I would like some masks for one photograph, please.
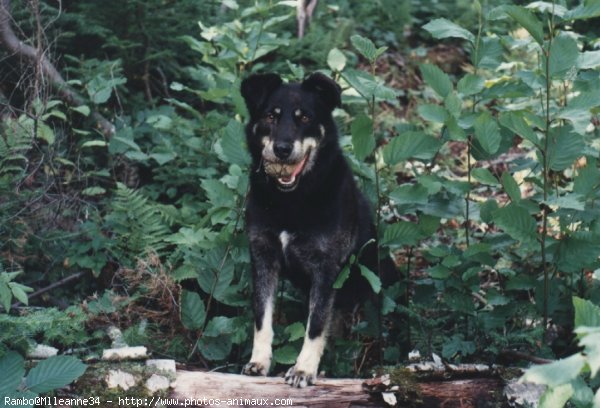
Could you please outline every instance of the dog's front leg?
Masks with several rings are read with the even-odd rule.
[[[253,347],[250,362],[243,367],[242,374],[249,375],[261,375],[266,376],[271,365],[273,332],[272,321],[275,295],[279,273],[281,268],[281,259],[273,248],[277,248],[278,241],[263,235],[256,235],[250,234],[250,248],[251,252],[254,289],[253,296],[253,306],[255,319]]]
[[[325,347],[328,328],[332,311],[334,296],[331,279],[327,276],[316,274],[311,286],[310,297],[309,314],[303,346],[294,366],[287,371],[285,381],[290,385],[301,388],[313,383],[316,379],[319,363]]]

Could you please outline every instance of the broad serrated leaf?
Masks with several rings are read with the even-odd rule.
[[[575,8],[566,12],[564,16],[564,20],[580,20],[593,18],[600,17],[600,2],[592,0],[592,1],[583,2]]]
[[[54,356],[42,361],[41,361],[28,372],[25,383],[28,390],[38,393],[43,393],[51,391],[58,388],[64,387],[77,379],[85,372],[87,366],[78,359],[72,356]]]
[[[403,133],[393,138],[383,149],[383,153],[384,161],[389,165],[394,165],[401,161],[413,158],[421,160],[429,160],[435,155],[441,146],[441,142],[434,137],[421,132],[414,132],[412,131]]]
[[[500,6],[500,9],[510,16],[514,20],[529,32],[534,39],[539,45],[543,45],[544,41],[543,25],[539,19],[529,10],[523,7],[512,5]]]
[[[476,168],[472,170],[472,177],[474,178],[483,184],[494,186],[499,184],[498,180],[488,169],[484,168]]]
[[[540,398],[539,403],[539,408],[554,408],[563,407],[571,397],[573,394],[573,389],[572,385],[567,383],[546,389]]]
[[[585,167],[578,169],[578,173],[575,178],[573,188],[573,192],[585,196],[596,190],[600,184],[600,170],[594,165],[587,164]]]
[[[327,58],[327,63],[329,67],[332,71],[336,71],[339,72],[343,70],[346,64],[347,59],[343,53],[337,48],[334,48],[329,51]]]
[[[367,280],[371,287],[374,293],[378,294],[381,290],[381,281],[380,279],[375,273],[365,266],[361,264],[358,264],[362,276]]]
[[[460,26],[444,18],[440,18],[431,21],[422,27],[424,29],[431,33],[432,36],[437,39],[450,38],[450,37],[457,38],[461,38],[469,41],[474,44],[475,40],[475,36],[472,33]]]
[[[206,317],[205,306],[198,293],[185,290],[183,290],[181,294],[181,323],[189,330],[196,330],[201,328],[204,323]]]
[[[550,138],[548,142],[548,165],[552,170],[561,171],[571,166],[575,160],[582,156],[585,148],[585,144],[581,136],[573,131],[570,126],[562,126],[559,128],[552,128],[550,132]]]
[[[342,74],[343,79],[347,81],[349,85],[357,91],[370,104],[373,98],[377,101],[386,101],[392,103],[396,103],[397,91],[388,87],[380,80],[363,71],[352,69],[345,69]]]
[[[499,123],[503,126],[514,132],[521,137],[531,142],[536,146],[538,146],[539,140],[536,134],[531,127],[528,125],[523,116],[521,112],[502,112],[499,116]]]
[[[515,204],[510,204],[493,212],[493,220],[497,225],[500,228],[513,238],[526,243],[533,243],[536,239],[536,222],[526,209]]]
[[[82,105],[75,107],[71,107],[70,109],[77,112],[86,117],[89,116],[89,115],[91,112],[90,108],[86,105]]]
[[[20,385],[25,372],[24,364],[24,360],[22,356],[16,352],[12,351],[8,351],[0,360],[0,378],[0,395],[5,395],[16,390],[19,385]]]
[[[502,184],[505,191],[510,198],[512,202],[519,202],[521,199],[521,194],[520,189],[517,183],[514,179],[508,172],[504,172],[501,177]]]
[[[200,352],[203,356],[209,360],[213,361],[224,360],[230,354],[232,346],[232,341],[230,335],[224,335],[226,336],[214,337],[201,337],[197,343],[197,347]]]
[[[532,383],[546,385],[550,387],[557,387],[563,384],[568,384],[579,375],[581,370],[586,362],[584,357],[579,353],[564,359],[558,360],[548,364],[535,366],[527,369],[523,376],[518,380],[521,382],[530,382]]]
[[[452,92],[444,99],[444,105],[448,112],[455,118],[459,118],[461,113],[462,107],[463,102],[456,92]]]
[[[421,64],[420,69],[421,73],[426,84],[430,86],[437,94],[443,98],[446,98],[453,88],[452,83],[448,75],[435,65],[429,64]]]
[[[28,305],[28,299],[27,292],[31,292],[34,290],[33,289],[24,285],[15,282],[11,282],[8,284],[11,290],[14,297],[20,302],[26,305]]]
[[[427,203],[427,199],[429,195],[427,188],[418,184],[404,184],[389,193],[389,198],[393,200],[394,204],[423,204]]]
[[[363,37],[359,35],[353,35],[350,39],[352,44],[360,54],[372,63],[373,63],[378,56],[378,50],[370,39]]]
[[[501,140],[500,130],[496,121],[489,112],[485,111],[478,116],[474,123],[474,130],[475,136],[487,154],[493,154],[497,152],[500,146]]]
[[[486,36],[481,38],[478,43],[477,52],[472,52],[471,58],[474,65],[479,68],[490,69],[496,69],[501,63],[504,50],[501,42],[498,37],[490,37]]]
[[[600,51],[587,51],[581,53],[578,58],[577,63],[577,67],[580,69],[594,69],[600,66]]]
[[[214,337],[229,335],[235,331],[235,319],[224,316],[214,316],[208,323],[203,333],[203,336]]]
[[[375,147],[375,142],[373,134],[372,120],[367,116],[362,114],[354,119],[351,126],[352,142],[354,149],[354,153],[358,160],[362,161],[368,156],[369,156]]]
[[[592,327],[600,327],[600,307],[596,305],[590,301],[576,296],[573,296],[573,305],[575,313],[575,317],[574,322],[575,327],[583,326]]]
[[[215,150],[220,159],[227,163],[235,164],[243,168],[247,167],[250,163],[251,159],[247,151],[243,126],[239,121],[234,120],[230,120],[225,128],[223,129],[222,136],[219,141],[215,146]]]
[[[472,74],[468,74],[459,80],[457,87],[457,91],[463,95],[468,96],[476,94],[483,90],[485,86],[485,82],[483,78],[478,75]]]
[[[447,119],[449,115],[448,111],[443,107],[439,105],[431,104],[423,104],[418,106],[417,110],[420,116],[425,120],[437,123],[444,123]]]
[[[381,241],[381,245],[392,245],[396,246],[405,245],[415,245],[423,236],[421,230],[417,224],[405,221],[401,221],[396,223],[386,226],[383,237]]]
[[[563,79],[572,79],[574,74],[570,71],[576,67],[579,54],[577,43],[574,38],[566,34],[563,33],[554,38],[550,46],[549,69],[550,78]]]

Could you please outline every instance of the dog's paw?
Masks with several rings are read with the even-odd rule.
[[[268,368],[264,365],[258,362],[249,362],[243,367],[242,372],[243,375],[254,376],[266,376],[268,371]]]
[[[308,385],[313,385],[316,378],[316,374],[312,373],[308,373],[301,370],[297,370],[295,366],[292,366],[287,372],[285,378],[285,382],[293,387],[302,388],[306,387]]]

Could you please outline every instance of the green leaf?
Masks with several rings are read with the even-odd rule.
[[[352,69],[345,69],[342,74],[343,79],[347,81],[349,85],[353,88],[370,104],[373,98],[377,101],[386,101],[392,103],[396,103],[397,91],[388,87],[380,80],[363,71]]]
[[[510,16],[514,20],[529,32],[536,42],[541,46],[544,42],[543,26],[540,20],[529,10],[521,6],[509,5],[501,6],[500,9]]]
[[[227,336],[213,337],[206,337],[204,336],[199,339],[197,345],[200,352],[203,356],[209,360],[213,361],[224,360],[229,354],[231,352],[232,344],[231,335],[225,335]]]
[[[77,112],[86,117],[88,117],[91,112],[90,108],[86,105],[82,105],[75,107],[71,107],[70,109]]]
[[[95,196],[102,195],[106,193],[106,189],[102,187],[96,186],[91,186],[93,187],[88,187],[82,190],[81,194],[85,196]]]
[[[499,184],[498,180],[488,169],[482,168],[476,168],[472,170],[472,177],[479,181],[483,184],[494,186]]]
[[[579,346],[584,348],[587,358],[591,373],[591,378],[595,378],[600,369],[600,331],[595,332],[584,334],[581,338],[579,342]]]
[[[533,243],[536,239],[536,222],[526,209],[515,204],[511,203],[505,207],[501,208],[494,212],[494,220],[496,224],[514,239],[527,243]]]
[[[578,58],[577,63],[577,67],[580,69],[594,69],[600,66],[600,51],[587,51],[581,53]]]
[[[209,337],[217,337],[222,336],[229,335],[235,331],[235,319],[224,316],[215,316],[210,320],[205,329],[202,336]]]
[[[575,68],[578,60],[579,54],[577,43],[575,39],[565,33],[562,33],[552,41],[550,49],[549,66],[549,73],[551,78],[564,79],[570,79],[574,74],[570,71]]]
[[[193,330],[200,329],[204,323],[206,316],[205,305],[198,293],[185,290],[183,290],[181,294],[181,323],[189,330]]]
[[[419,132],[409,131],[401,134],[393,138],[383,149],[383,153],[384,161],[389,165],[394,165],[401,161],[410,159],[429,160],[435,155],[441,146],[441,142],[432,136]]]
[[[574,391],[571,384],[564,384],[554,387],[550,387],[544,392],[540,398],[539,404],[539,408],[554,408],[563,407],[571,397]]]
[[[339,274],[334,283],[333,286],[334,289],[339,289],[343,287],[343,285],[349,277],[350,273],[350,268],[351,268],[349,264],[346,264]]]
[[[583,326],[592,327],[600,327],[600,307],[596,305],[590,301],[574,296],[573,299],[573,304],[575,313],[575,317],[574,322],[575,327]]]
[[[501,177],[502,184],[511,201],[515,203],[521,201],[521,194],[520,189],[517,183],[514,179],[508,172],[504,172]]]
[[[572,166],[573,162],[577,159],[582,156],[585,148],[585,144],[581,136],[573,131],[570,126],[562,126],[559,128],[552,128],[550,132],[550,138],[548,144],[548,164],[551,169],[557,171],[561,171]]]
[[[501,140],[500,130],[495,120],[489,112],[485,111],[476,118],[474,125],[474,130],[475,136],[481,145],[482,148],[489,154],[493,154],[497,152],[500,146]]]
[[[4,373],[0,377],[0,395],[5,395],[16,390],[19,385],[20,385],[25,372],[24,364],[24,360],[22,356],[16,352],[12,351],[8,351],[0,360],[0,373]]]
[[[486,36],[481,38],[478,44],[477,53],[473,52],[471,57],[474,65],[479,68],[495,70],[501,63],[504,50],[499,38]]]
[[[25,383],[28,390],[38,393],[43,393],[51,391],[58,388],[64,387],[77,379],[86,371],[87,366],[78,359],[72,356],[54,356],[40,362],[28,372]]]
[[[305,328],[303,323],[299,322],[296,322],[289,325],[284,329],[284,333],[288,334],[289,336],[288,341],[291,342],[304,337],[305,333]]]
[[[429,193],[426,187],[417,184],[404,184],[389,193],[389,198],[393,200],[394,204],[426,204]]]
[[[473,74],[468,74],[459,80],[457,87],[457,91],[463,95],[468,96],[476,94],[483,90],[485,86],[485,82],[483,78],[477,75]]]
[[[11,282],[8,284],[11,290],[13,295],[17,300],[26,305],[28,305],[28,299],[27,292],[31,292],[34,290],[33,289],[27,286],[14,282]]]
[[[233,119],[228,122],[227,126],[223,129],[221,137],[215,146],[215,150],[220,159],[226,163],[235,164],[245,169],[250,164],[251,160],[247,150],[243,125],[238,121]]]
[[[106,141],[102,140],[91,140],[93,141],[88,141],[82,144],[81,146],[82,148],[89,147],[105,147],[109,144]]]
[[[449,37],[457,38],[461,38],[470,41],[471,43],[475,43],[475,37],[472,33],[458,25],[444,18],[440,18],[431,21],[422,27],[430,33],[435,39],[451,38]]]
[[[532,383],[546,385],[550,387],[555,387],[569,383],[579,375],[586,362],[584,357],[579,353],[564,359],[558,360],[549,364],[535,366],[526,370],[525,374],[518,380],[521,382],[530,382]]]
[[[6,283],[2,281],[0,281],[0,303],[3,307],[6,313],[10,310],[12,297],[12,292]]]
[[[452,92],[444,99],[444,105],[449,113],[455,118],[459,118],[462,108],[463,101],[457,94],[456,92]]]
[[[368,281],[374,293],[379,293],[381,289],[381,281],[379,277],[367,267],[361,264],[358,264],[362,276]]]
[[[332,71],[339,72],[343,70],[346,64],[347,60],[345,55],[337,48],[334,48],[329,51],[327,58],[327,63]]]
[[[273,353],[273,360],[277,363],[287,365],[294,364],[298,355],[298,350],[293,346],[288,344],[276,349]]]
[[[418,106],[417,110],[420,116],[425,120],[437,123],[444,123],[447,119],[449,115],[448,111],[443,107],[439,105],[431,104],[424,104]]]
[[[443,98],[446,98],[453,88],[452,83],[448,75],[435,65],[429,64],[420,64],[420,70],[424,80],[437,94]]]
[[[417,224],[405,221],[399,221],[399,222],[386,226],[383,237],[381,241],[381,245],[415,245],[419,239],[423,238],[422,232]]]
[[[582,2],[579,6],[565,13],[564,18],[566,20],[577,20],[584,19],[595,18],[600,16],[600,2],[592,0]]]
[[[354,119],[351,126],[352,142],[354,149],[354,153],[358,160],[363,161],[368,156],[369,156],[375,147],[375,142],[373,134],[372,120],[367,116],[362,114]]]
[[[374,63],[376,59],[386,51],[387,47],[376,48],[374,44],[370,39],[363,37],[359,35],[353,35],[350,39],[352,44],[362,56],[366,58],[369,62]]]
[[[530,125],[527,124],[522,114],[518,112],[502,112],[499,116],[499,121],[501,125],[507,128],[515,133],[521,137],[529,141],[535,145],[535,146],[539,146],[539,139],[536,134],[532,129]]]

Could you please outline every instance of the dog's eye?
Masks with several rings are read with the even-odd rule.
[[[310,122],[310,118],[306,115],[302,115],[300,119],[302,123],[308,123]]]
[[[269,123],[273,123],[275,119],[275,117],[273,113],[268,113],[265,118],[265,120]]]

